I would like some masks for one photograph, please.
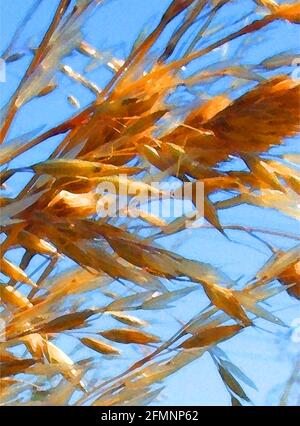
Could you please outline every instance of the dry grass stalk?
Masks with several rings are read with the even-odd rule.
[[[86,14],[102,1],[89,0],[70,11],[70,0],[61,0],[52,21],[25,74],[5,111],[2,124],[1,183],[5,189],[10,183],[10,179],[25,170],[10,168],[10,160],[57,135],[65,135],[49,159],[26,168],[33,174],[32,179],[15,198],[1,197],[1,231],[6,236],[1,248],[1,271],[6,278],[1,284],[1,316],[6,323],[1,342],[1,388],[4,403],[19,403],[27,386],[18,375],[25,373],[31,379],[29,388],[33,397],[37,385],[43,384],[47,390],[46,403],[67,404],[76,389],[83,393],[75,402],[102,405],[148,403],[159,394],[151,387],[209,350],[234,405],[249,400],[241,385],[243,375],[213,353],[214,346],[254,325],[257,317],[280,325],[280,320],[261,306],[261,302],[285,289],[294,297],[299,299],[299,247],[284,252],[278,251],[251,282],[238,291],[234,283],[209,264],[187,259],[161,247],[156,240],[160,237],[179,233],[184,229],[185,217],[168,222],[156,215],[140,213],[141,224],[133,234],[131,217],[122,222],[97,217],[98,184],[109,181],[119,189],[122,184],[133,185],[136,190],[161,195],[161,191],[151,185],[149,176],[161,179],[175,178],[182,184],[187,181],[204,183],[204,215],[209,228],[217,228],[224,236],[229,229],[243,232],[279,235],[276,230],[222,224],[218,212],[222,209],[245,203],[260,206],[262,215],[269,206],[296,218],[300,179],[292,160],[269,155],[269,149],[282,143],[285,138],[295,136],[299,128],[299,82],[282,73],[281,67],[287,60],[284,54],[251,66],[231,65],[212,67],[184,78],[182,67],[243,36],[249,36],[281,18],[293,24],[299,23],[299,3],[277,5],[276,1],[256,1],[266,12],[266,16],[212,42],[207,30],[220,10],[227,7],[228,1],[173,0],[155,30],[135,47],[124,63],[111,58],[108,67],[114,71],[114,76],[102,91],[84,75],[61,63],[62,58],[76,50],[95,59],[102,57],[99,51],[82,40],[80,29]],[[25,102],[59,89],[59,79],[52,79],[60,69],[95,95],[94,102],[57,126],[35,137],[25,136],[12,143],[5,141],[16,114]],[[165,309],[194,290],[205,291],[211,306],[194,317],[166,341],[155,335],[135,328],[147,325],[138,312]],[[85,383],[86,372],[95,367],[103,355],[121,355],[120,349],[96,337],[99,333],[106,339],[122,344],[156,345],[155,349],[126,370],[99,384]],[[210,99],[187,107],[168,102],[168,96],[180,87],[197,92],[199,82],[205,87],[229,74],[241,88],[251,80],[256,85],[234,100],[231,92],[234,86]],[[83,360],[77,363],[55,343],[65,332],[95,356],[95,365]],[[185,18],[154,61],[151,49],[172,20],[186,13]],[[202,26],[196,38],[181,57],[174,60],[172,55],[191,25],[200,21]],[[40,278],[34,281],[28,272],[31,260],[37,256],[47,260]],[[218,166],[234,157],[244,162],[245,170],[224,170]],[[128,328],[101,329],[101,321],[107,318],[126,324]],[[19,265],[6,257],[16,248],[24,248],[24,255]],[[98,307],[83,308],[91,290],[97,292]],[[125,296],[111,292],[109,287],[119,281],[128,288]],[[57,272],[56,265],[63,264],[64,257],[76,263],[69,271]],[[221,190],[227,194],[226,200],[214,203],[211,196]],[[14,347],[26,348],[27,358],[15,358]],[[80,109],[78,100],[69,94],[69,103]],[[198,40],[206,40],[207,47],[196,50]],[[298,235],[281,233],[280,236],[300,240]],[[49,378],[61,378],[57,387]],[[168,288],[173,280],[179,288]],[[268,77],[270,67],[276,73]],[[107,295],[116,299],[107,303]],[[141,232],[146,227],[148,238]],[[135,310],[136,316],[126,313]],[[134,289],[127,282],[135,284]]]

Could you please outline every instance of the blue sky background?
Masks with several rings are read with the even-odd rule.
[[[258,392],[244,386],[254,404],[276,404],[280,393],[279,385],[285,382],[291,372],[292,366],[291,360],[299,349],[298,344],[291,341],[288,329],[281,329],[263,321],[257,321],[259,325],[273,334],[252,328],[220,346],[235,363],[257,384]],[[211,263],[221,269],[234,279],[240,279],[240,283],[246,283],[271,255],[266,246],[246,234],[235,231],[227,231],[231,241],[225,239],[217,230],[197,229],[163,239],[160,243],[187,257]],[[133,42],[143,29],[148,33],[154,28],[170,1],[166,0],[110,0],[92,15],[83,30],[86,40],[100,49],[124,59],[129,52]],[[230,403],[230,399],[209,355],[205,355],[166,380],[166,386],[156,402],[163,405],[226,405]],[[70,93],[79,99],[82,107],[92,101],[92,97],[84,88],[59,74],[60,90],[55,91],[45,99],[37,99],[25,105],[16,117],[9,135],[9,140],[29,131],[49,128],[76,112],[66,99]],[[286,50],[299,51],[299,29],[286,22],[273,24],[253,37],[253,42],[247,46],[247,52],[240,62],[257,63],[266,57]],[[220,213],[221,223],[248,225],[299,234],[299,225],[296,221],[269,209],[266,213],[256,208],[240,206]],[[171,309],[167,312],[156,311],[150,332],[159,333],[164,338],[170,337],[181,325],[171,316],[176,314],[182,321],[187,321],[208,304],[201,291],[196,291],[176,304],[176,309]],[[27,52],[29,47],[36,46],[59,1],[45,0],[25,28],[17,45],[18,50]],[[33,1],[15,0],[11,2],[0,0],[1,24],[0,33],[1,53],[7,46],[13,33]],[[7,83],[0,83],[1,97],[1,106],[5,105],[17,86],[31,58],[27,54],[23,59],[7,65]],[[299,303],[284,292],[271,300],[269,309],[280,309],[278,315],[288,326],[296,318],[300,316]],[[10,166],[18,167],[46,159],[60,140],[58,136],[14,160]],[[243,13],[247,14],[254,4],[251,0],[235,2],[220,14],[214,25],[231,20],[243,5]],[[102,67],[93,71],[90,76],[101,88],[112,75]],[[79,72],[89,61],[76,53],[71,57],[63,59],[63,63],[72,65]],[[18,175],[18,180],[11,180],[9,190],[11,196],[23,187],[31,174]],[[267,237],[267,241],[282,249],[286,249],[296,244],[292,240]],[[299,152],[298,140],[286,141],[280,152]],[[208,63],[219,60],[224,53],[219,49],[200,63],[204,67]],[[131,364],[133,357],[140,358],[143,353],[129,349],[124,363]],[[73,348],[75,341],[72,337],[64,337],[63,348]],[[229,46],[227,53],[234,61],[238,42]],[[223,88],[212,84],[207,95],[213,95]],[[177,19],[163,35],[161,42],[166,39],[168,33],[176,27]],[[118,367],[119,360],[110,362],[111,373]],[[16,261],[21,254],[15,251],[8,257]],[[140,314],[152,321],[153,312]],[[193,63],[186,72],[191,72],[200,65]]]

